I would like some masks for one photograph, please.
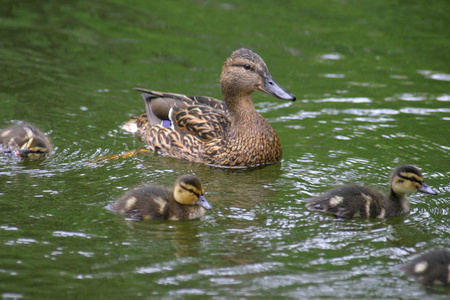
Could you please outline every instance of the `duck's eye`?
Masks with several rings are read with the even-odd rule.
[[[244,64],[243,68],[244,66],[244,69],[248,70],[252,69],[251,68],[250,64]]]

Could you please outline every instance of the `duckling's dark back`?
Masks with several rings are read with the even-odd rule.
[[[39,133],[34,127],[27,124],[18,124],[9,127],[5,129],[0,132],[0,143],[4,146],[12,147],[16,147],[20,148],[24,144],[26,140],[35,135],[39,135]]]
[[[111,210],[138,220],[149,219],[169,219],[169,203],[168,199],[173,199],[173,192],[164,187],[154,186],[149,185],[147,186],[140,187],[130,191],[113,203],[108,208]],[[175,202],[174,200],[170,202]]]
[[[313,210],[324,211],[328,212],[337,217],[346,218],[354,217],[373,218],[382,218],[388,216],[387,214],[396,213],[397,209],[387,212],[389,204],[385,195],[373,189],[359,185],[347,185],[345,186],[337,187],[330,190],[325,194],[310,200],[307,207]]]
[[[2,146],[0,150],[3,152],[17,152],[16,155],[23,157],[29,157],[33,159],[37,159],[43,157],[46,153],[50,153],[53,149],[52,145],[48,137],[38,129],[29,123],[18,124],[13,125],[5,129],[0,132],[0,143]]]
[[[450,249],[444,249],[440,250],[435,250],[422,255],[414,259],[409,263],[403,266],[403,270],[409,275],[414,277],[420,282],[426,285],[443,285],[450,286]]]

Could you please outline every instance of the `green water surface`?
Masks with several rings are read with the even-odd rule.
[[[449,124],[450,118],[450,5],[448,1],[383,0],[227,1],[148,1],[130,0],[70,1],[2,0],[0,7],[0,129],[22,120],[33,123],[49,135],[56,149],[45,161],[22,161],[4,156],[0,157],[0,296],[4,299],[311,299],[323,298],[410,299],[448,299],[449,289],[425,289],[397,268],[420,252],[450,246]],[[221,98],[219,80],[222,64],[231,52],[241,47],[252,49],[264,59],[274,79],[297,96],[297,102],[286,102],[258,92],[253,95],[256,108],[274,127],[283,143],[283,160],[278,164],[259,169],[238,172],[222,170],[147,153],[127,158],[99,162],[94,159],[146,147],[140,140],[120,128],[130,117],[144,112],[144,103],[134,87]],[[411,194],[411,214],[385,220],[353,220],[337,222],[330,216],[306,210],[303,200],[342,183],[363,182],[385,190],[392,167],[406,162],[421,168],[428,184],[438,191],[440,195]],[[146,182],[170,186],[180,173],[197,174],[203,181],[208,199],[214,207],[203,219],[182,222],[168,221],[131,222],[103,208],[128,190]]]

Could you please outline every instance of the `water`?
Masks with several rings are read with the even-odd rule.
[[[362,298],[447,299],[449,290],[423,288],[397,268],[417,253],[450,245],[449,204],[449,158],[450,82],[448,25],[449,4],[445,1],[422,2],[416,1],[261,1],[257,3],[201,1],[101,1],[4,1],[0,7],[0,104],[0,129],[20,120],[30,121],[49,134],[57,150],[47,160],[39,162],[20,161],[0,156],[0,292],[3,299],[144,298],[267,298]],[[219,76],[223,62],[233,50],[244,46],[257,52],[266,62],[275,80],[298,96],[293,104],[259,93],[253,95],[256,107],[278,132],[283,145],[283,159],[279,164],[249,171],[225,171],[147,153],[111,161],[96,161],[97,157],[119,154],[144,147],[141,141],[119,128],[130,116],[144,112],[143,102],[133,86],[165,91],[220,97]],[[425,173],[427,183],[441,193],[437,196],[413,194],[411,214],[386,220],[354,220],[335,222],[332,217],[306,210],[302,201],[335,185],[361,181],[385,190],[391,169],[402,162],[416,165]],[[194,173],[203,180],[209,201],[215,206],[203,219],[183,222],[130,222],[103,207],[142,182],[170,185],[180,173]]]

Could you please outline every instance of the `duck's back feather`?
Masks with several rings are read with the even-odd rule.
[[[164,93],[143,89],[136,89],[143,92],[142,96],[145,101],[146,107],[146,117],[141,115],[142,120],[138,123],[148,122],[151,126],[160,125],[163,127],[170,128],[183,134],[188,133],[194,135],[202,141],[207,142],[213,139],[223,137],[224,133],[228,129],[230,122],[226,104],[219,100],[209,97],[197,96],[189,97],[184,95],[171,93]]]

